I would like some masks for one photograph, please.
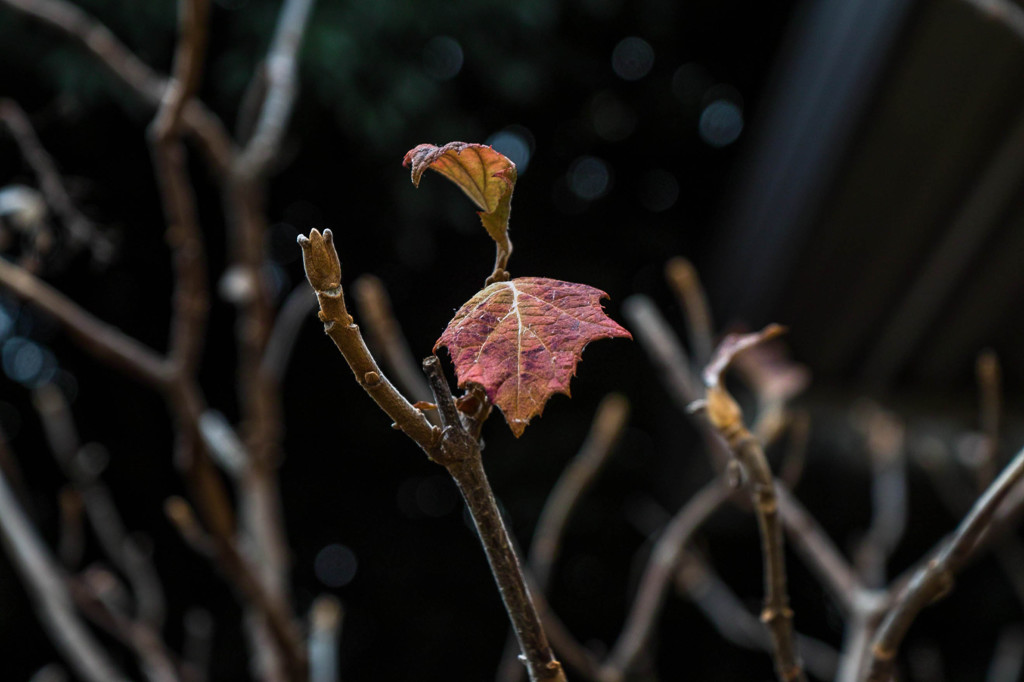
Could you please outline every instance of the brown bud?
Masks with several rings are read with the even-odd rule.
[[[308,238],[302,235],[298,236],[297,241],[302,249],[305,270],[307,278],[313,288],[318,292],[337,288],[341,281],[341,267],[337,252],[333,244],[333,235],[330,229],[325,229],[322,235],[317,229],[312,229]]]

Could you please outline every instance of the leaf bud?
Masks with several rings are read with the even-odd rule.
[[[312,229],[308,238],[302,235],[298,236],[297,241],[302,249],[305,272],[308,280],[314,289],[319,292],[334,289],[340,286],[341,278],[341,267],[338,255],[333,243],[333,235],[330,229],[325,229],[322,235],[317,229]]]

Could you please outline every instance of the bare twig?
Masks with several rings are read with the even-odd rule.
[[[271,163],[276,157],[290,117],[297,91],[297,56],[314,2],[314,0],[285,0],[265,62],[267,84],[266,91],[254,133],[235,163],[235,173],[244,178],[255,178],[267,175]]]
[[[1024,40],[1024,9],[1010,0],[963,0],[968,4],[976,8],[988,18],[1005,26],[1020,39]]]
[[[130,374],[161,390],[165,389],[171,374],[162,356],[116,328],[97,319],[47,284],[26,271],[0,258],[0,284],[19,297],[31,302],[56,319],[70,334],[81,347],[102,361]]]
[[[302,248],[307,278],[317,295],[321,310],[320,316],[324,323],[324,330],[336,345],[355,375],[357,381],[392,420],[395,426],[406,434],[431,457],[437,448],[441,433],[431,425],[421,411],[415,408],[385,377],[368,349],[356,324],[346,308],[341,283],[341,267],[330,230],[325,230],[323,234],[314,229],[308,238],[300,235],[297,241]]]
[[[102,646],[88,630],[74,610],[64,577],[56,561],[45,546],[16,501],[4,475],[0,471],[0,532],[10,560],[33,597],[43,623],[58,649],[75,672],[89,682],[127,682],[127,678],[108,657]]]
[[[120,42],[108,28],[81,9],[65,0],[0,0],[3,4],[63,33],[96,57],[102,65],[132,90],[146,103],[155,108],[159,106],[166,92],[166,81]],[[196,99],[185,101],[182,117],[188,132],[196,138],[210,165],[219,176],[225,176],[230,168],[235,148],[218,118]]]
[[[310,632],[308,640],[310,667],[310,682],[338,682],[339,677],[338,644],[343,615],[342,607],[337,598],[331,595],[320,595],[315,600],[310,612]]]
[[[278,387],[281,383],[293,348],[302,326],[317,305],[317,300],[305,283],[300,283],[288,295],[277,314],[261,360],[260,372]]]
[[[646,567],[624,627],[603,668],[601,678],[603,682],[618,682],[624,679],[646,646],[679,562],[693,533],[716,511],[728,497],[729,489],[718,479],[708,484],[689,500],[673,518],[659,538]]]
[[[472,516],[494,577],[520,646],[531,682],[566,682],[565,674],[559,661],[555,658],[528,589],[522,569],[483,468],[479,442],[466,431],[437,357],[430,356],[424,360],[423,365],[442,423],[441,439],[431,458],[446,468],[455,481]]]
[[[886,563],[902,537],[906,526],[907,510],[907,488],[904,451],[904,424],[893,415],[872,404],[863,404],[858,411],[859,426],[863,434],[872,470],[872,515],[870,525],[855,553],[855,560],[861,575],[867,584],[873,587],[880,587],[885,583]]]
[[[374,275],[362,275],[353,284],[356,305],[361,318],[364,322],[371,346],[394,375],[401,390],[414,401],[430,402],[431,392],[411,352],[407,341],[393,313],[390,298],[382,281]]]
[[[739,406],[721,384],[720,377],[736,354],[756,344],[778,335],[780,328],[772,326],[759,333],[725,337],[703,373],[707,388],[707,413],[710,421],[727,443],[745,473],[760,532],[763,557],[765,593],[764,609],[761,618],[771,632],[777,676],[785,682],[805,679],[793,639],[793,613],[789,606],[783,550],[782,526],[779,522],[779,509],[774,480],[761,445],[744,424]]]
[[[160,580],[148,555],[128,533],[109,491],[81,461],[83,454],[79,446],[77,434],[69,408],[59,388],[50,383],[35,389],[33,397],[36,409],[41,418],[50,447],[63,471],[75,487],[91,524],[106,554],[127,579],[131,586],[136,608],[135,617],[157,632],[162,627],[164,615],[164,598]]]
[[[874,638],[872,646],[872,658],[868,679],[874,682],[883,682],[891,678],[893,665],[903,638],[921,609],[945,594],[952,588],[954,576],[968,561],[977,550],[981,536],[990,525],[999,506],[1013,488],[1024,476],[1024,450],[1022,450],[988,488],[957,528],[952,537],[944,543],[932,559],[919,569],[905,589],[896,598]]]
[[[665,268],[665,276],[683,311],[691,348],[697,365],[704,366],[710,359],[713,348],[714,336],[710,307],[696,270],[690,261],[683,257],[674,257],[667,262]]]
[[[839,607],[847,614],[859,610],[858,601],[866,591],[859,578],[828,536],[811,515],[784,486],[776,485],[776,493],[779,511],[788,535],[795,549],[833,597]]]
[[[762,624],[755,615],[751,614],[735,594],[706,561],[692,551],[685,553],[676,574],[677,585],[700,609],[720,634],[729,641],[741,647],[767,652],[771,652],[771,641]],[[833,647],[817,639],[796,632],[797,645],[809,673],[820,680],[833,680],[838,666],[839,655]]]
[[[629,408],[628,400],[622,395],[613,393],[606,396],[597,409],[590,431],[584,444],[557,481],[542,510],[527,557],[527,563],[532,577],[531,590],[535,597],[547,593],[553,567],[558,556],[568,519],[613,452],[627,423]],[[516,658],[515,640],[506,641],[505,651],[499,670],[498,679],[510,682],[521,679],[522,668]]]
[[[107,261],[112,255],[113,246],[108,237],[99,232],[94,223],[81,213],[71,198],[54,161],[41,144],[24,110],[12,100],[0,100],[0,121],[4,122],[14,138],[23,156],[35,174],[40,188],[50,208],[59,216],[67,231],[69,246],[73,249],[88,245],[98,261]]]

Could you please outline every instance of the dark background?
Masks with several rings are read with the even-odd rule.
[[[642,0],[323,2],[315,10],[302,54],[301,93],[268,201],[273,276],[282,296],[303,280],[294,236],[315,226],[334,230],[347,284],[365,272],[382,277],[415,353],[426,354],[454,310],[473,294],[490,270],[493,248],[464,196],[434,175],[415,191],[399,161],[418,142],[489,141],[520,164],[512,218],[512,273],[584,282],[609,292],[612,317],[631,293],[652,295],[680,331],[684,328],[660,273],[667,257],[685,254],[702,272],[720,325],[786,322],[795,358],[811,366],[816,386],[803,401],[816,415],[808,473],[797,493],[845,548],[869,520],[868,477],[859,443],[843,415],[857,395],[871,394],[931,435],[975,429],[973,367],[977,351],[992,346],[1003,361],[1010,418],[1004,455],[1016,448],[1013,398],[1023,383],[1024,232],[1018,188],[1023,177],[1022,39],[963,0],[776,2]],[[464,523],[454,487],[409,442],[392,432],[310,316],[296,346],[284,389],[287,431],[281,483],[294,562],[293,587],[300,614],[322,590],[336,593],[346,609],[341,651],[343,680],[489,680],[506,637],[504,615],[476,539]],[[579,639],[600,649],[614,642],[646,553],[645,535],[711,476],[691,428],[673,408],[638,345],[616,340],[588,348],[570,400],[559,396],[517,442],[497,417],[486,427],[486,463],[516,535],[526,544],[549,487],[583,440],[596,404],[608,391],[623,391],[634,405],[630,428],[608,470],[573,518],[551,602]],[[166,347],[171,271],[144,132],[152,114],[75,46],[0,6],[0,93],[25,107],[85,212],[114,236],[119,246],[113,262],[99,265],[84,254],[47,271],[47,280],[94,313],[158,350]],[[167,637],[175,645],[185,609],[201,605],[217,618],[212,680],[246,678],[237,606],[216,574],[180,542],[162,514],[163,499],[182,490],[171,464],[171,430],[160,398],[81,353],[48,321],[12,299],[3,299],[3,344],[27,339],[45,351],[45,372],[0,380],[0,418],[33,491],[34,517],[50,541],[57,536],[55,493],[62,484],[29,401],[28,389],[46,373],[68,391],[83,439],[104,444],[111,459],[105,474],[131,529],[150,536],[171,607]],[[952,598],[923,615],[907,644],[911,660],[941,657],[947,679],[982,679],[997,632],[1022,614],[999,573],[985,562],[972,569]],[[274,24],[278,2],[217,0],[202,97],[230,126]],[[769,679],[770,658],[723,643],[689,603],[672,599],[663,616],[656,656],[661,679]],[[0,678],[22,680],[56,657],[6,559],[0,559]],[[151,66],[168,71],[175,38],[173,2],[81,1]],[[755,613],[761,596],[756,531],[752,518],[730,510],[717,515],[699,539],[719,571]],[[233,307],[218,300],[212,312],[201,381],[212,406],[235,418]],[[910,531],[891,568],[904,569],[956,522],[912,469]],[[842,624],[811,577],[793,561],[792,593],[799,629],[838,646]],[[214,282],[225,264],[225,237],[217,194],[200,161],[191,163]],[[8,136],[0,135],[0,186],[35,181]],[[333,588],[316,575],[317,556],[330,544],[345,579]]]

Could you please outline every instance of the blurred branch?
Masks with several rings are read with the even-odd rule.
[[[89,246],[95,259],[104,263],[113,256],[113,243],[97,229],[93,222],[82,214],[72,200],[54,161],[41,144],[25,111],[14,100],[0,99],[0,119],[10,131],[24,158],[35,174],[40,188],[49,206],[60,218],[67,231],[69,246],[73,249],[83,246]]]
[[[200,608],[191,608],[186,612],[183,620],[184,640],[182,647],[182,677],[188,682],[206,682],[208,675],[214,630],[214,622],[210,612]]]
[[[1024,9],[1010,0],[963,0],[968,4],[976,8],[989,19],[1005,26],[1019,38],[1024,40]]]
[[[872,587],[881,587],[886,581],[886,563],[904,534],[907,516],[907,487],[905,463],[905,426],[896,416],[871,403],[864,403],[857,410],[856,420],[863,435],[872,473],[872,513],[870,525],[855,552],[855,562],[864,581]]]
[[[713,325],[709,306],[706,295],[695,268],[689,260],[683,257],[676,257],[669,260],[665,267],[665,276],[683,311],[690,344],[697,366],[705,366],[710,359],[714,340]]]
[[[342,606],[336,597],[326,594],[318,596],[314,601],[310,613],[310,621],[308,642],[310,667],[310,682],[339,682],[338,646],[343,614]]]
[[[261,363],[260,372],[279,387],[284,376],[288,361],[303,324],[309,317],[311,312],[316,309],[317,303],[316,296],[311,293],[305,282],[300,282],[289,294],[280,308],[274,321],[274,325],[266,345]]]
[[[236,160],[234,171],[236,176],[250,180],[266,176],[269,172],[271,164],[276,158],[291,115],[297,91],[296,81],[298,72],[297,57],[315,0],[284,0],[275,31],[265,62],[265,77],[267,82],[254,133]]]
[[[998,357],[993,350],[986,350],[979,354],[976,363],[976,373],[979,396],[979,425],[984,437],[984,444],[980,450],[978,460],[975,464],[976,476],[980,488],[990,485],[998,470],[998,462],[1002,405],[1002,392],[1001,369]]]
[[[688,542],[694,533],[728,498],[729,490],[720,480],[715,479],[704,487],[683,506],[666,527],[656,543],[645,569],[624,626],[601,672],[601,682],[619,682],[627,678],[628,673],[646,647],[677,567]]]
[[[19,506],[4,475],[0,471],[0,533],[11,563],[20,575],[40,613],[41,620],[58,649],[75,672],[89,682],[127,682],[127,679],[109,658],[101,645],[89,631],[74,610],[63,573]]]
[[[547,593],[553,568],[558,556],[569,517],[613,453],[626,426],[629,413],[629,403],[623,395],[612,393],[605,397],[598,407],[587,438],[576,455],[563,472],[549,495],[541,512],[527,558],[527,565],[533,580],[530,587],[534,598]],[[517,650],[514,639],[508,638],[497,679],[513,682],[522,678],[523,669],[517,658]],[[559,650],[550,626],[545,619],[545,626]]]
[[[428,402],[432,400],[431,392],[416,362],[400,325],[394,315],[389,295],[382,281],[374,275],[362,275],[353,282],[356,306],[365,327],[371,347],[380,355],[385,365],[393,374],[399,387],[415,402]],[[425,414],[436,424],[436,415],[431,411]]]
[[[171,375],[168,366],[160,355],[118,329],[99,320],[44,282],[22,268],[0,257],[0,284],[8,289],[17,296],[34,304],[57,320],[83,349],[92,354],[99,360],[127,373],[160,390],[165,390]]]
[[[160,106],[167,89],[167,82],[120,42],[108,28],[81,9],[65,0],[0,0],[1,3],[58,31],[77,42],[145,102],[155,108]],[[210,164],[218,175],[226,175],[234,155],[234,146],[218,118],[196,99],[184,102],[182,114],[183,120],[190,134],[194,135]]]
[[[957,528],[952,537],[944,543],[931,560],[917,570],[907,587],[897,595],[873,640],[872,649],[873,654],[868,679],[874,682],[883,682],[891,678],[895,658],[905,634],[921,609],[945,595],[951,589],[955,574],[968,562],[979,547],[979,539],[992,522],[998,508],[1014,486],[1024,477],[1024,450],[1022,450],[988,488]]]
[[[136,618],[158,632],[162,628],[164,616],[164,596],[158,575],[148,555],[128,534],[110,492],[97,477],[97,472],[82,464],[83,456],[70,410],[59,388],[51,384],[46,384],[33,391],[33,402],[42,421],[47,439],[58,463],[75,488],[91,524],[105,553],[128,580],[136,605]]]
[[[710,422],[728,445],[746,478],[746,484],[758,523],[762,549],[765,598],[761,618],[771,633],[776,671],[779,679],[785,682],[805,679],[793,637],[793,613],[789,605],[782,527],[779,521],[779,500],[774,479],[761,444],[745,426],[739,406],[722,384],[721,376],[736,355],[781,333],[782,328],[772,325],[755,334],[731,335],[722,340],[703,373],[706,390],[706,413]]]
[[[1018,624],[1005,627],[1002,631],[996,643],[996,647],[985,678],[986,682],[1016,682],[1021,679],[1024,668],[1024,629]]]
[[[771,640],[763,625],[754,614],[750,613],[735,594],[706,561],[691,551],[685,553],[676,572],[676,583],[680,590],[696,604],[723,638],[741,647],[771,653]],[[838,666],[839,654],[835,649],[820,640],[796,633],[797,647],[810,674],[821,680],[833,680]]]

